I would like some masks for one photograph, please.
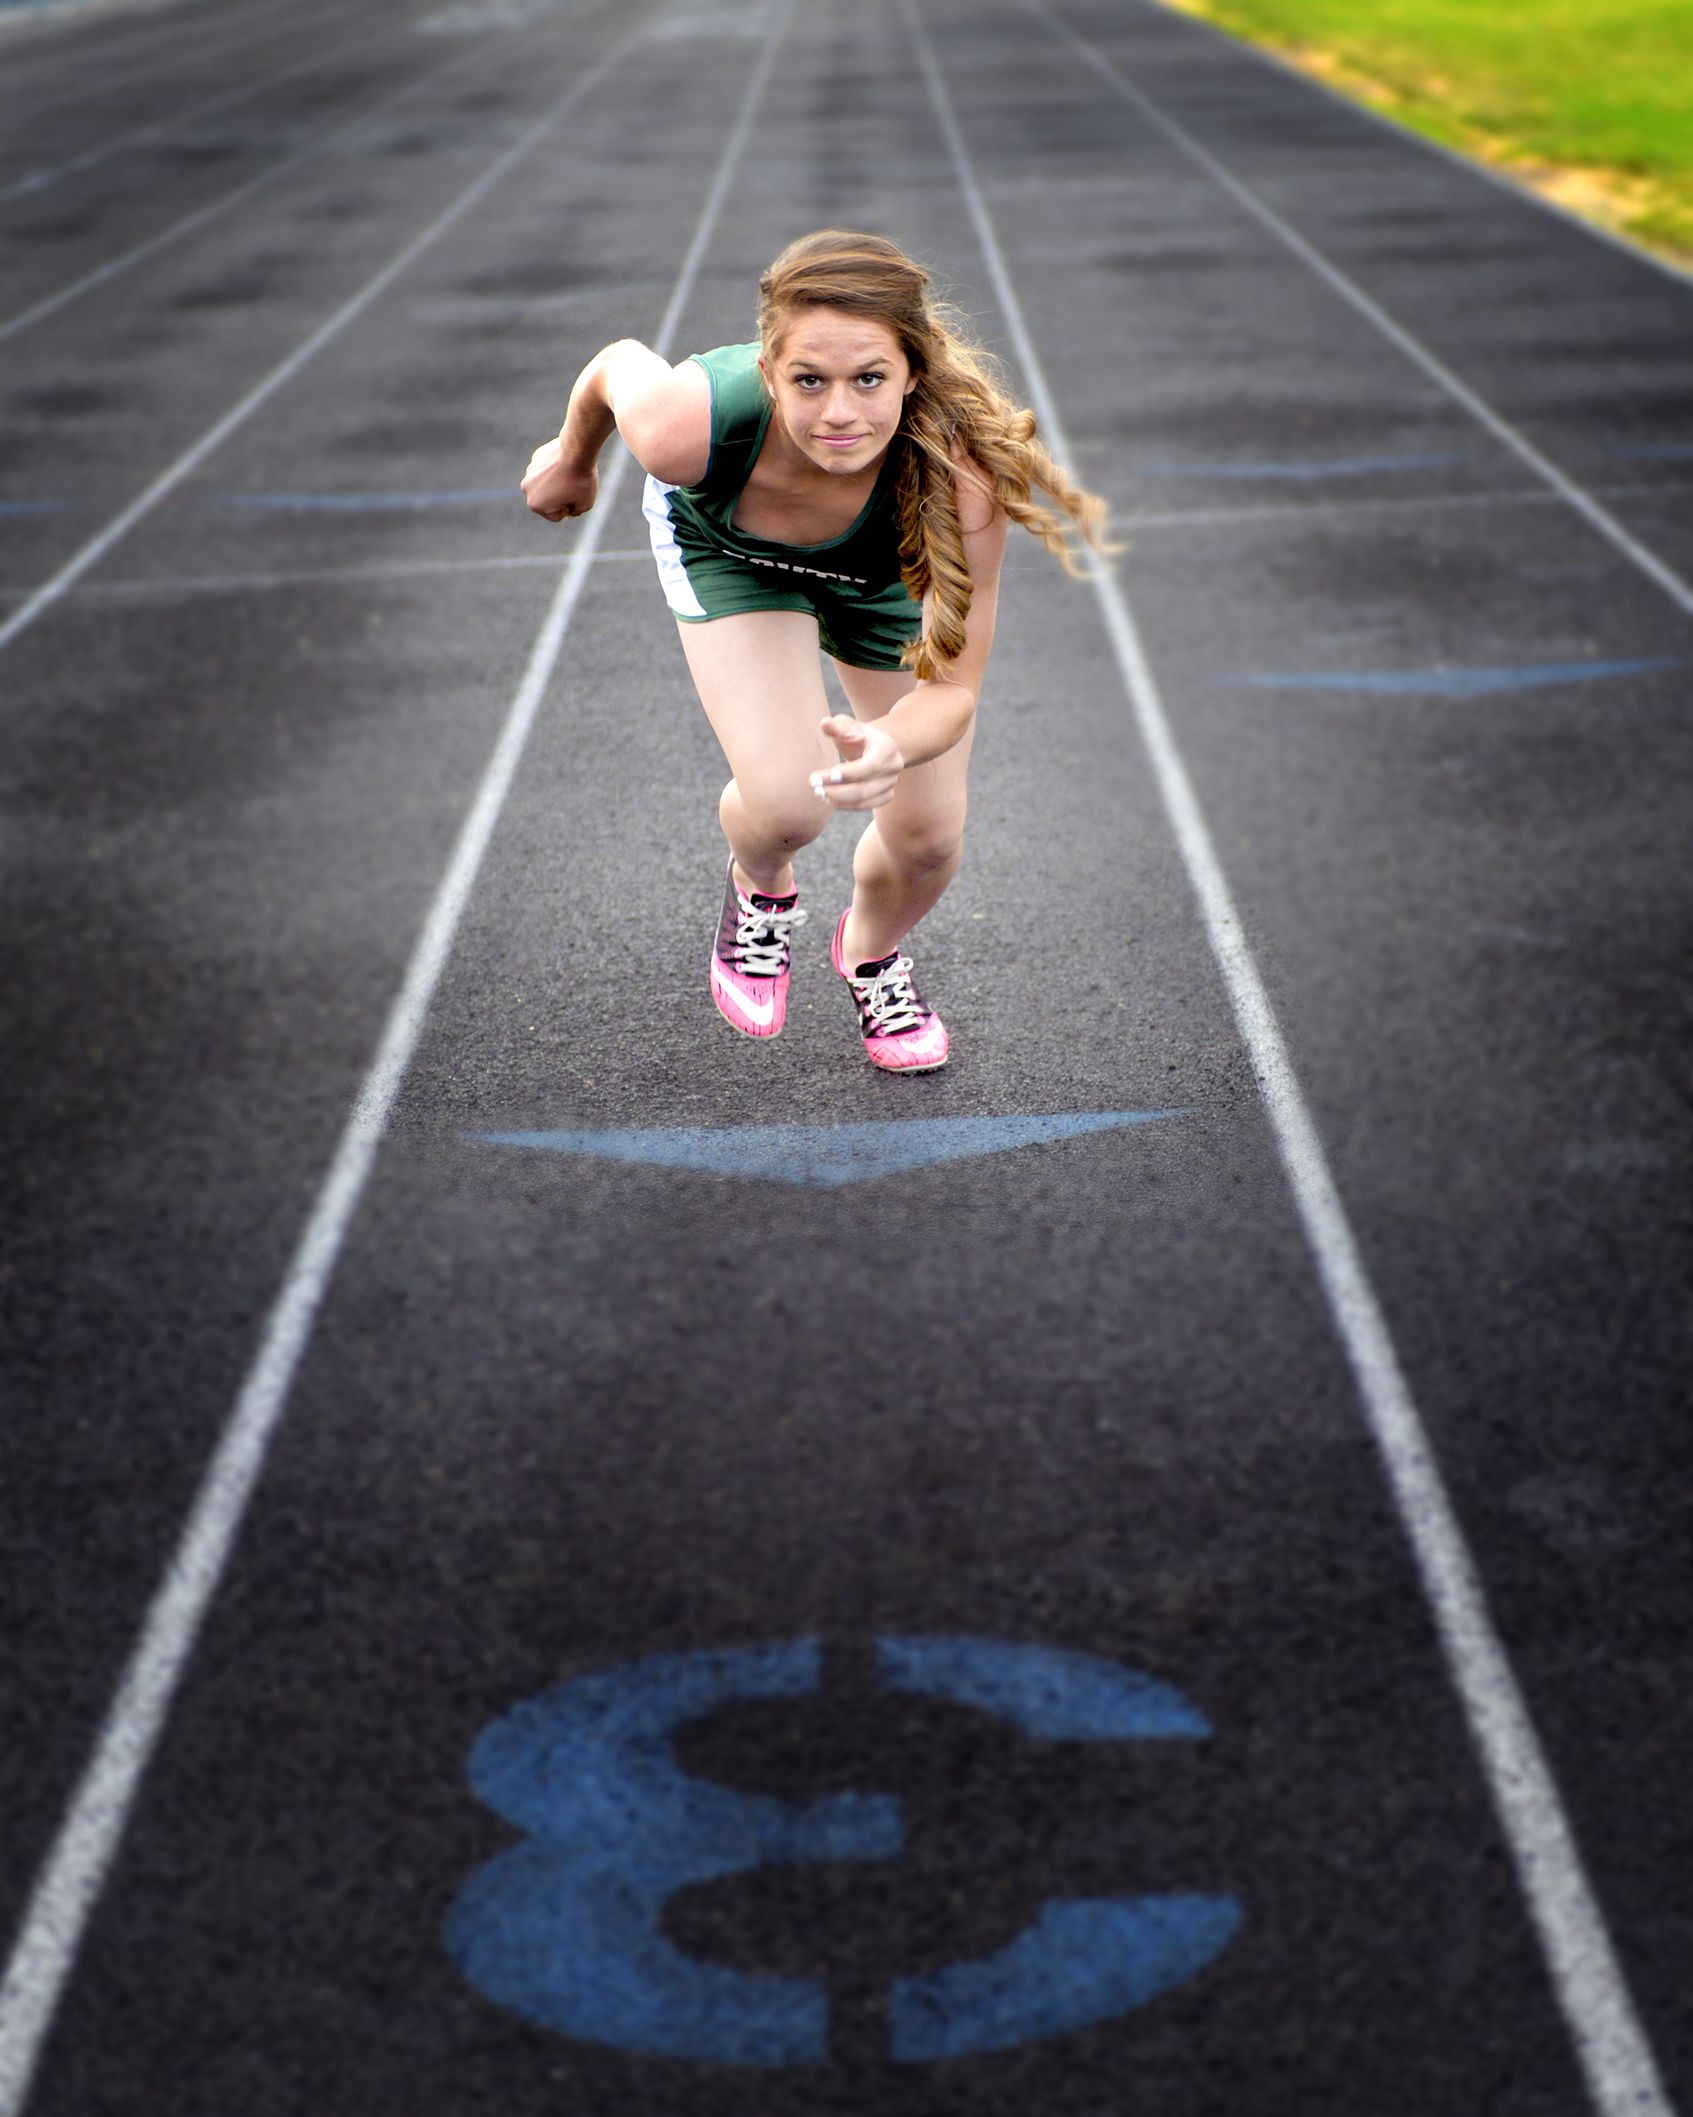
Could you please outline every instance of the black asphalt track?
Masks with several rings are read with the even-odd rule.
[[[26,2107],[44,2117],[469,2112],[1502,2113],[1503,2117],[1693,2104],[1688,1438],[1693,287],[1147,4],[923,1],[923,19],[1079,473],[1111,498],[1133,547],[1120,569],[1198,798],[1661,2078],[1657,2101],[1582,2071],[1097,604],[1029,543],[1014,546],[974,766],[971,845],[962,875],[913,944],[956,1055],[921,1081],[874,1076],[857,1050],[826,936],[843,901],[853,830],[839,818],[801,865],[810,922],[786,1035],[743,1042],[704,992],[719,887],[718,767],[645,554],[632,484],[611,509],[226,1572],[82,1934]],[[254,392],[269,392],[1,649],[5,1828],[0,1892],[17,1929],[277,1299],[580,526],[529,518],[512,489],[578,366],[617,335],[654,336],[762,56],[772,63],[676,322],[675,352],[749,332],[756,272],[793,233],[832,221],[885,227],[941,269],[1009,356],[1015,350],[906,15],[896,5],[283,5],[70,14],[0,38],[1,327],[89,274],[100,285],[0,340],[0,627]],[[632,1940],[596,2033],[561,2033],[490,1999],[460,1964],[466,1888],[532,1827],[487,1800],[477,1741],[526,1703],[818,1646],[815,1676],[682,1725],[675,1754],[693,1778],[793,1805],[828,1795],[897,1799],[904,1849],[711,1875],[630,1775],[588,1829],[656,1877],[662,1930],[686,1965],[793,1979],[829,2001],[825,2047],[803,2064],[652,2054],[613,2017],[656,1989],[651,1931]],[[1170,1990],[1058,2034],[1065,1981],[1024,1964],[982,2016],[1005,2047],[943,2058],[902,2056],[900,1993],[1009,1947],[1048,1903],[1177,1895],[1229,1900],[1238,1929]],[[502,1145],[475,1136],[1170,1113],[829,1188]],[[1135,1673],[1169,1687],[1210,1727],[1191,1739],[1056,1739],[1018,1724],[1010,1671]],[[898,1641],[985,1642],[999,1690],[900,1693]],[[379,275],[602,61],[581,98],[365,300]],[[1522,449],[1394,341],[1360,298],[1477,398]],[[289,156],[299,159],[236,204],[133,254]],[[1645,557],[1606,537],[1555,478],[1592,497]]]

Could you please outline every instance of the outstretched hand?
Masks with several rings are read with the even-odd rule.
[[[833,808],[867,810],[883,805],[893,796],[905,760],[892,736],[876,721],[863,722],[847,715],[830,715],[821,721],[822,732],[833,744],[842,762],[811,775],[812,790]]]
[[[520,488],[531,510],[553,522],[588,513],[597,497],[597,473],[591,465],[585,470],[564,459],[560,440],[556,437],[535,450]]]

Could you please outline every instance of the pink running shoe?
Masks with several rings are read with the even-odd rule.
[[[949,1053],[949,1036],[939,1016],[924,1003],[913,981],[911,960],[901,953],[862,964],[849,973],[842,958],[842,937],[848,913],[843,911],[830,948],[835,971],[846,980],[854,998],[866,1056],[873,1065],[895,1073],[926,1073],[946,1065]]]
[[[805,921],[807,914],[797,908],[797,893],[778,898],[754,892],[750,899],[738,890],[731,859],[726,880],[724,902],[710,964],[711,994],[721,1014],[740,1033],[755,1037],[774,1037],[783,1028],[789,982],[792,928]]]

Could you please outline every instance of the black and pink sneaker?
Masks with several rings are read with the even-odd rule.
[[[726,879],[724,901],[710,965],[711,993],[721,1015],[740,1033],[755,1037],[774,1037],[784,1025],[790,969],[792,928],[805,921],[807,914],[797,908],[797,892],[778,898],[756,892],[749,898],[738,889],[731,858]]]
[[[857,1010],[859,1030],[867,1057],[873,1065],[890,1072],[923,1073],[937,1070],[948,1062],[949,1038],[941,1018],[923,1001],[913,979],[911,959],[900,953],[858,965],[850,972],[842,957],[842,937],[849,912],[842,912],[830,949],[835,971],[848,983]]]

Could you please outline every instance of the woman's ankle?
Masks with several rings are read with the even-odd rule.
[[[732,870],[737,887],[743,895],[751,897],[754,893],[770,897],[783,897],[794,894],[798,888],[791,861],[772,867],[768,872],[768,879],[762,879],[744,864],[738,855],[732,857]]]
[[[898,952],[901,937],[888,938],[887,932],[878,933],[871,923],[855,916],[854,911],[849,910],[841,935],[841,954],[848,971],[853,972],[862,963],[880,961]],[[878,941],[884,942],[882,946],[871,945]]]

